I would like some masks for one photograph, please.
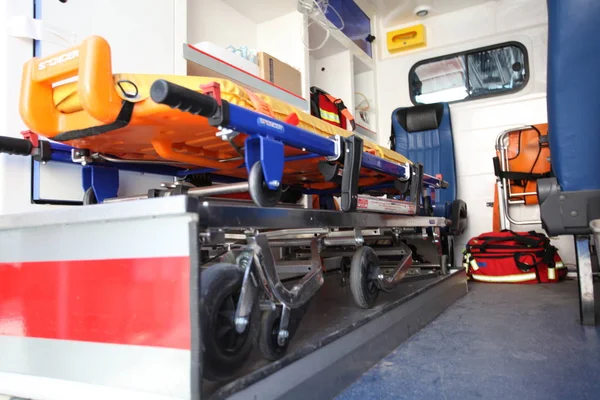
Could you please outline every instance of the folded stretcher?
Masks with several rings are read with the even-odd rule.
[[[250,178],[250,191],[254,200],[262,206],[274,205],[282,186],[297,186],[305,192],[334,191],[342,185],[342,210],[356,209],[358,192],[390,193],[407,197],[412,189],[413,204],[422,194],[422,185],[432,190],[446,186],[442,179],[422,174],[422,170],[400,154],[354,135],[269,96],[254,93],[230,81],[212,77],[112,74],[110,47],[103,38],[92,36],[80,45],[44,59],[33,59],[24,66],[20,111],[25,124],[36,134],[79,150],[77,160],[92,161],[94,155],[107,156],[100,158],[137,163],[162,163],[186,171],[203,172],[240,179]],[[415,214],[418,207],[409,207],[407,214]],[[72,77],[78,77],[76,82],[62,83]],[[250,173],[255,166],[257,180]]]

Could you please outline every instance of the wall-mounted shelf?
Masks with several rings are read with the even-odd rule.
[[[277,98],[303,110],[308,110],[308,102],[306,99],[286,90],[223,61],[188,44],[183,44],[183,56],[187,61],[188,75],[203,76],[207,76],[231,80],[251,90],[262,93]]]
[[[375,61],[370,57],[351,40],[340,31],[336,30],[332,30],[328,39],[324,46],[320,49],[310,51],[310,56],[318,60],[344,51],[349,50],[356,60],[362,64],[360,68],[375,70]],[[309,28],[309,44],[310,48],[314,48],[320,45],[325,37],[326,34],[323,28],[313,23]]]
[[[371,130],[364,127],[357,123],[356,126],[354,133],[373,141],[377,141],[377,133]]]

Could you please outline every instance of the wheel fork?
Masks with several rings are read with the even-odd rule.
[[[258,297],[259,284],[269,300],[274,303],[279,303],[283,306],[278,341],[284,343],[289,335],[288,326],[291,309],[300,307],[307,303],[316,293],[323,283],[322,263],[319,254],[319,246],[317,238],[311,241],[311,267],[308,273],[295,285],[291,289],[287,289],[282,283],[278,276],[275,262],[266,235],[249,232],[247,238],[247,245],[238,258],[238,266],[245,270],[241,293],[236,309],[235,320],[236,329],[239,333],[243,332],[248,324],[250,314]]]

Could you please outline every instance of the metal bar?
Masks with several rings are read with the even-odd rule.
[[[381,273],[378,277],[378,281],[380,288],[384,291],[389,291],[393,290],[396,286],[406,274],[410,268],[413,262],[412,257],[412,250],[408,246],[401,242],[398,246],[403,249],[404,253],[401,261],[399,262],[396,270],[392,276],[385,276]]]
[[[330,230],[326,228],[318,229],[301,229],[285,229],[274,231],[265,232],[266,236],[271,239],[274,238],[283,239],[287,238],[294,239],[307,238],[311,239],[317,235],[329,233]]]
[[[596,254],[598,259],[598,264],[600,267],[600,219],[597,219],[590,222],[590,228],[593,233]],[[595,276],[598,273],[594,273]]]
[[[509,179],[503,178],[498,180],[501,181],[502,189],[498,184],[499,194],[499,211],[502,218],[506,218],[510,224],[519,226],[524,225],[534,225],[541,224],[541,220],[531,220],[519,221],[514,219],[510,214],[510,204],[524,204],[526,201],[515,201],[510,199],[514,197],[520,197],[531,194],[534,195],[537,193],[528,193],[512,194]],[[523,126],[501,132],[497,137],[496,142],[496,149],[499,153],[500,167],[502,171],[509,171],[506,139],[509,133],[517,130],[532,129],[532,126]],[[506,221],[501,220],[502,229],[506,229],[510,227],[506,225]]]
[[[316,241],[314,239],[311,245],[311,252],[312,270],[307,274],[290,290],[283,285],[278,276],[275,262],[273,258],[267,237],[264,235],[260,234],[253,237],[248,238],[249,247],[254,253],[254,263],[264,285],[271,295],[285,306],[291,308],[297,308],[303,305],[310,300],[321,286],[324,280],[322,272],[322,267]]]
[[[187,165],[179,162],[172,161],[162,160],[139,160],[131,159],[133,160],[122,159],[115,157],[99,153],[93,153],[92,156],[93,157],[99,158],[106,161],[117,164],[131,164],[164,165]]]
[[[237,333],[243,333],[246,329],[248,325],[251,312],[255,301],[258,301],[258,295],[259,289],[254,279],[252,271],[251,258],[249,258],[245,266],[244,276],[240,296],[236,308],[234,320]]]
[[[248,182],[240,182],[238,183],[208,186],[206,187],[190,188],[187,193],[189,196],[196,197],[206,197],[229,194],[248,192]],[[134,200],[147,199],[148,195],[141,194],[125,197],[121,197],[105,199],[102,203],[114,203]],[[172,191],[166,189],[164,198],[171,196]]]
[[[217,195],[221,195],[237,193],[246,192],[248,191],[248,182],[241,182],[239,183],[228,184],[222,185],[216,185],[205,187],[195,188],[189,189],[187,194],[191,196],[198,197],[208,197]]]
[[[264,208],[222,205],[207,199],[199,206],[200,227],[205,228],[242,229],[246,228],[265,229],[327,228],[384,228],[403,227],[407,228],[422,227],[447,226],[446,218],[415,216],[411,217],[400,215],[357,212],[345,212],[323,210],[283,208]]]
[[[311,260],[306,260],[302,261],[276,261],[276,269],[278,274],[285,273],[290,273],[301,274],[303,275],[311,271],[313,267]]]
[[[578,279],[580,310],[580,320],[583,325],[594,326],[595,324],[595,316],[594,291],[592,267],[590,252],[590,236],[578,236],[575,238],[576,244]]]
[[[255,136],[264,136],[267,130],[270,137],[287,145],[298,148],[323,156],[332,157],[337,157],[335,141],[331,139],[320,136],[308,131],[242,107],[230,104],[229,108],[230,116],[230,121],[228,128]],[[407,167],[365,152],[363,153],[362,166],[366,168],[401,178],[408,178]],[[440,179],[425,174],[424,183],[433,187],[441,187]]]
[[[306,130],[242,107],[230,103],[229,109],[231,121],[227,127],[234,130],[255,136],[264,136],[266,131],[270,137],[291,146],[324,156],[338,156],[335,152],[335,142],[331,139],[320,136]]]

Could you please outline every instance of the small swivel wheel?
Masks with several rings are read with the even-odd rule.
[[[279,341],[280,324],[281,320],[282,308],[278,307],[275,309],[264,312],[262,316],[261,325],[261,330],[259,338],[259,348],[263,357],[268,360],[274,361],[280,359],[286,354],[289,344],[295,335],[303,318],[312,302],[312,298],[299,307],[290,310],[290,315],[287,330],[288,332],[286,340],[281,344]]]
[[[265,181],[261,162],[257,161],[251,168],[248,179],[249,187],[249,191],[252,199],[259,207],[274,207],[280,200],[282,192],[281,185],[275,190],[270,189]]]
[[[279,359],[285,355],[290,341],[289,333],[282,346],[279,342],[279,338],[281,315],[281,310],[278,306],[278,309],[265,311],[262,316],[259,340],[259,348],[263,357],[268,360],[274,361]]]
[[[89,205],[98,204],[98,202],[94,191],[92,187],[90,187],[84,192],[83,201],[83,205]]]
[[[354,300],[359,307],[366,309],[372,308],[379,294],[379,290],[377,273],[379,269],[379,264],[378,259],[373,249],[367,246],[363,246],[356,251],[352,257],[350,269],[350,287]]]
[[[249,356],[258,335],[260,319],[259,305],[256,298],[246,329],[241,333],[237,333],[235,325],[235,315],[238,300],[240,296],[243,279],[243,272],[234,265],[228,264],[217,264],[203,271],[201,277],[200,311],[203,346],[202,345],[203,373],[204,378],[213,381],[222,381],[230,378],[239,371]]]

